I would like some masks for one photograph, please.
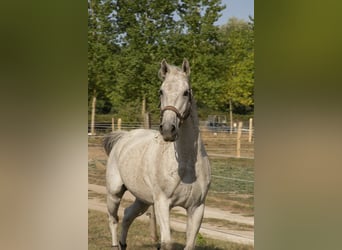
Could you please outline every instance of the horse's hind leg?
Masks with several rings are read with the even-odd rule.
[[[132,205],[125,209],[124,214],[124,216],[122,222],[122,231],[120,243],[121,246],[126,246],[126,241],[129,227],[131,225],[135,218],[143,214],[148,209],[149,205],[137,199],[136,199]]]
[[[109,189],[107,184],[107,205],[109,222],[109,226],[112,238],[112,249],[117,250],[115,249],[119,249],[117,236],[118,222],[119,218],[118,217],[118,211],[121,199],[126,189],[123,185],[117,186],[114,190],[112,185]]]

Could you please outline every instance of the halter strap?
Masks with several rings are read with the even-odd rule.
[[[161,116],[162,118],[163,114],[166,110],[170,110],[176,113],[177,117],[181,120],[185,118],[180,114],[180,113],[176,107],[172,106],[165,106],[161,111]]]
[[[174,112],[179,119],[180,121],[180,125],[189,117],[191,112],[192,96],[192,90],[190,87],[189,92],[189,102],[190,106],[189,107],[185,112],[183,115],[182,115],[176,107],[170,105],[166,106],[162,109],[161,108],[160,115],[160,122],[162,121],[163,115],[166,110],[169,110]],[[160,103],[159,106],[161,105]]]
[[[181,114],[176,107],[172,106],[166,106],[161,110],[160,119],[161,120],[162,120],[164,112],[167,110],[169,110],[175,112],[176,116],[178,117],[180,121],[180,125],[189,117],[191,109],[191,105],[184,115],[181,115]]]
[[[179,119],[180,121],[180,125],[190,116],[191,110],[191,101],[190,103],[190,107],[188,108],[184,114],[183,116],[176,107],[172,106],[165,106],[162,110],[161,108],[160,117],[160,121],[162,121],[163,115],[166,110],[169,110],[174,112]]]

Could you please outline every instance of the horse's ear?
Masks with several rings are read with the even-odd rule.
[[[169,66],[165,59],[163,59],[161,63],[161,67],[159,71],[159,77],[163,80],[165,79],[166,75],[169,71]]]
[[[185,57],[183,61],[182,68],[183,72],[186,73],[187,76],[191,75],[190,74],[190,67],[189,62]]]

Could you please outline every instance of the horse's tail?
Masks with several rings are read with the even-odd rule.
[[[108,157],[113,147],[120,139],[123,135],[127,133],[127,131],[116,131],[106,135],[105,136],[103,140],[103,146],[107,155]]]

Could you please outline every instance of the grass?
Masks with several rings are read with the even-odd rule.
[[[239,180],[254,181],[254,171],[253,160],[245,159],[238,159],[230,158],[226,160],[211,160],[212,170],[212,185],[211,190],[215,192],[227,192],[241,194],[253,194],[254,188],[254,183],[250,182],[244,182]],[[223,179],[225,178],[231,178],[229,179]]]
[[[96,250],[109,249],[111,244],[111,239],[108,226],[108,219],[106,214],[92,210],[88,210],[88,250]],[[149,231],[149,224],[138,220],[135,220],[132,225],[129,232],[127,242],[128,246],[127,250],[134,249],[156,250],[156,246],[150,238]],[[249,250],[253,249],[253,246],[243,245],[229,242],[210,239],[199,234],[197,238],[196,246],[195,250]],[[173,247],[174,250],[183,250],[185,242],[185,234],[180,232],[172,231],[172,236],[174,244]]]
[[[88,183],[93,184],[104,186],[106,186],[106,182],[105,178],[106,170],[102,168],[97,167],[95,162],[92,162],[88,163]]]
[[[207,198],[206,204],[209,206],[217,207],[221,209],[243,214],[250,216],[254,214],[254,183],[241,181],[240,180],[254,181],[254,160],[248,159],[229,158],[227,159],[211,159],[212,177],[212,183]]]
[[[101,137],[90,136],[89,138],[88,136],[88,146],[91,145],[102,146],[103,138]]]

